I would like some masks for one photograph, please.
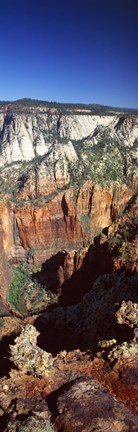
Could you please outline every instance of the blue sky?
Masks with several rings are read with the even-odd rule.
[[[107,105],[138,108],[138,0],[44,0],[9,0],[1,2],[0,13],[0,100],[13,100],[24,97],[53,101],[69,102],[98,103]]]

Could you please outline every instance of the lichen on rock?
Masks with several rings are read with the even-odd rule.
[[[51,354],[44,351],[37,346],[36,347],[37,339],[39,332],[31,324],[27,324],[25,328],[22,331],[20,335],[15,340],[15,345],[10,345],[11,359],[18,368],[23,373],[27,373],[34,374],[37,376],[47,376],[49,372],[49,369],[51,369],[53,364],[53,358]]]

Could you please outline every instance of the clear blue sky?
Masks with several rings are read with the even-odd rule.
[[[93,103],[126,107],[138,107],[138,0],[35,0],[2,0],[0,7],[0,100],[13,100],[24,97],[53,101]]]

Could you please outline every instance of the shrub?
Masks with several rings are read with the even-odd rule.
[[[0,326],[1,328],[4,324],[3,320],[0,316]]]
[[[47,289],[47,287],[32,281],[32,273],[35,270],[26,264],[21,264],[23,265],[14,266],[13,271],[14,269],[14,276],[10,287],[9,296],[9,301],[14,307],[17,310],[22,314],[26,314],[35,313],[42,310],[50,304],[54,304],[57,300],[57,296]]]
[[[20,266],[14,267],[14,276],[10,287],[9,296],[9,301],[19,312],[20,310],[20,300],[19,298],[21,289],[27,285],[27,284],[30,280],[30,272],[26,266],[24,265]]]

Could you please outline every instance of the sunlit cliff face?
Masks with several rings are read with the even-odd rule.
[[[3,244],[7,255],[20,261],[27,260],[30,256],[37,264],[42,262],[53,254],[63,249],[71,250],[86,246],[104,228],[109,226],[127,207],[135,197],[137,184],[136,175],[137,150],[138,134],[138,118],[114,113],[107,115],[93,115],[87,110],[78,113],[78,111],[63,113],[55,109],[43,109],[39,106],[29,109],[23,106],[19,109],[1,108],[0,119],[0,196],[1,200],[0,213],[3,234]]]

